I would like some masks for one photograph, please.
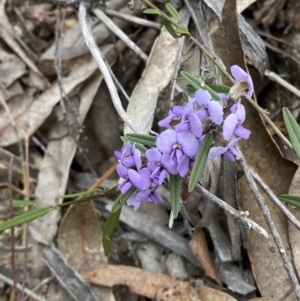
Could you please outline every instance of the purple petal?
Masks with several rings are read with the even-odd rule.
[[[147,159],[149,160],[147,161],[158,163],[156,162],[160,162],[162,154],[156,149],[155,148],[147,150],[145,154]]]
[[[237,125],[237,115],[235,114],[231,114],[225,119],[223,127],[223,137],[225,140],[229,140],[232,136]]]
[[[204,108],[200,108],[202,109],[199,109],[196,113],[200,120],[204,120],[205,118],[209,117],[208,110]]]
[[[248,139],[251,133],[251,131],[247,129],[242,126],[238,125],[235,129],[234,131],[234,135],[238,137],[245,138],[243,139]]]
[[[115,151],[114,153],[115,157],[119,160],[121,160],[121,155],[122,155],[120,151]]]
[[[132,184],[137,188],[141,190],[145,190],[149,188],[151,184],[150,173],[149,169],[145,168],[143,168],[138,172],[134,170],[129,170],[128,173],[128,177]]]
[[[248,97],[251,97],[253,93],[253,84],[251,76],[238,66],[237,65],[233,65],[235,66],[232,66],[230,70],[231,70],[231,74],[232,74],[236,82],[237,82],[241,80],[245,81],[248,85],[248,91],[247,93]]]
[[[172,164],[171,161],[170,155],[163,155],[162,158],[162,162],[164,167],[170,174],[174,175],[178,174],[177,167],[177,162],[176,164]]]
[[[190,161],[188,157],[186,156],[184,154],[179,162],[177,169],[181,177],[184,177],[187,173],[189,169],[189,161]]]
[[[153,192],[149,195],[149,197],[152,203],[153,202],[156,206],[161,200],[162,202],[162,197],[155,191],[151,191]]]
[[[196,114],[194,113],[193,112],[190,116],[190,124],[191,132],[196,136],[194,137],[200,138],[202,135],[202,124],[200,120]]]
[[[166,178],[167,176],[167,171],[166,169],[162,169],[161,174],[160,172],[158,184],[161,185],[162,185],[162,184]]]
[[[131,167],[136,166],[136,164],[135,160],[133,156],[128,156],[130,157],[124,157],[121,159],[121,163],[126,167]]]
[[[126,194],[128,191],[133,185],[132,184],[129,180],[124,180],[118,187],[118,188],[121,192],[122,194]]]
[[[140,207],[141,201],[137,199],[137,197],[138,191],[135,191],[127,201],[127,205],[129,206],[133,206],[134,208],[134,210],[136,210]]]
[[[229,151],[225,152],[225,155],[229,160],[234,162],[235,160],[235,158],[232,153],[228,150]]]
[[[175,126],[175,129],[176,133],[189,131],[190,129],[190,124],[187,122],[182,122]]]
[[[116,168],[116,170],[118,174],[121,178],[127,178],[128,174],[128,170],[121,164],[118,164]]]
[[[239,124],[242,124],[244,122],[246,114],[244,105],[240,104],[238,104],[236,112],[236,114],[238,118]]]
[[[169,129],[167,130],[166,130],[159,135],[156,141],[156,145],[158,149],[159,150],[164,154],[171,154],[173,150],[173,145],[177,143],[177,139],[175,130]]]
[[[227,151],[227,147],[212,147],[210,150],[209,154],[208,155],[208,159],[213,159],[215,157],[219,156],[223,154]]]
[[[206,90],[200,89],[195,92],[195,96],[199,105],[201,105],[203,107],[207,107],[210,102],[211,98],[210,94]]]
[[[137,149],[134,148],[133,152],[135,165],[137,168],[138,171],[141,167],[141,152]]]
[[[199,143],[196,137],[190,132],[184,132],[182,133],[178,133],[177,135],[178,143],[180,144],[182,152],[186,155],[190,157],[192,157],[196,155],[198,151],[199,147]]]
[[[208,112],[210,117],[215,124],[219,125],[222,123],[223,119],[223,113],[224,115],[223,109],[220,103],[220,102],[215,101],[211,101],[208,106]]]

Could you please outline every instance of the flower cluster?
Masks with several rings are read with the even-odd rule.
[[[137,147],[134,143],[128,142],[124,145],[121,151],[114,152],[119,161],[117,171],[122,180],[121,184],[118,187],[122,194],[126,194],[133,186],[135,190],[128,200],[126,204],[134,206],[134,210],[138,209],[142,201],[152,202],[156,204],[161,201],[161,197],[157,192],[157,188],[165,183],[168,174],[175,175],[185,176],[193,165],[197,154],[206,134],[212,131],[214,144],[209,153],[208,160],[223,154],[233,161],[239,156],[236,146],[237,142],[242,139],[248,139],[251,132],[242,126],[246,116],[244,107],[240,99],[246,92],[249,98],[253,92],[253,84],[250,76],[238,66],[231,66],[231,72],[237,83],[231,89],[228,95],[220,94],[220,101],[212,100],[211,94],[208,91],[201,89],[195,92],[195,97],[188,102],[185,106],[174,106],[169,112],[167,117],[159,122],[159,126],[167,129],[157,136],[156,143],[156,147],[148,149],[143,153]]]

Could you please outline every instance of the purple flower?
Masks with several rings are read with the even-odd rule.
[[[159,151],[164,155],[162,158],[162,162],[164,166],[169,173],[174,174],[173,171],[174,165],[181,177],[185,176],[188,171],[191,157],[193,158],[197,153],[199,148],[199,143],[196,137],[190,132],[182,132],[178,133],[172,129],[168,129],[160,134],[157,139],[156,144]]]
[[[240,157],[240,155],[236,148],[236,146],[237,142],[242,138],[238,138],[233,140],[225,147],[212,147],[208,155],[208,159],[212,159],[223,154],[225,154],[229,160],[234,161],[235,161],[235,157],[233,156]]]
[[[178,106],[174,106],[170,111],[169,109],[168,117],[158,122],[158,125],[165,128],[171,128],[180,122],[184,113],[184,107]],[[172,123],[176,123],[174,125],[170,124]]]
[[[124,144],[121,150],[121,152],[119,151],[115,151],[114,153],[115,155],[123,166],[128,167],[137,167],[138,170],[141,166],[141,154],[139,150],[135,148],[135,147],[134,143],[132,146],[130,142],[126,142],[128,143]]]
[[[145,155],[148,160],[147,166],[151,173],[150,177],[156,185],[162,185],[166,177],[168,172],[165,168],[163,162],[163,157],[166,156],[162,154],[158,149],[154,148],[146,151]],[[170,166],[170,170],[172,174],[177,174],[176,166],[171,165],[173,166]]]
[[[243,121],[244,122],[246,114],[244,105],[240,103],[236,103],[231,107],[231,111],[232,113],[225,119],[223,127],[223,137],[225,140],[229,140],[232,136],[233,134],[238,137],[245,138],[243,139],[248,139],[251,133],[252,132],[242,126]]]
[[[235,66],[232,66],[230,70],[231,70],[231,74],[232,74],[236,82],[242,81],[246,82],[248,86],[248,90],[247,95],[249,97],[251,97],[253,93],[253,84],[251,76],[238,66],[237,65],[233,65]]]
[[[127,205],[130,206],[134,206],[134,210],[137,210],[140,206],[141,202],[146,201],[151,202],[157,205],[162,199],[160,195],[156,192],[157,187],[149,189],[142,191],[137,189],[127,201]]]
[[[202,120],[209,117],[215,124],[219,125],[222,123],[223,119],[223,108],[219,101],[212,101],[211,98],[210,93],[205,90],[200,89],[196,91],[195,95],[195,99],[196,101],[201,107],[197,113],[198,117],[199,116],[200,120]]]
[[[118,187],[118,188],[121,192],[123,194],[127,193],[129,189],[133,186],[141,190],[145,190],[149,188],[152,182],[150,177],[151,171],[147,168],[142,168],[137,171],[132,169],[128,169],[121,164],[118,164],[116,168],[118,175],[124,180]]]

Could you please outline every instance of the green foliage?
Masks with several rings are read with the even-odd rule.
[[[190,193],[195,187],[203,171],[212,143],[213,136],[212,133],[207,133],[201,145],[194,164],[191,174],[188,189]]]
[[[41,208],[37,208],[30,210],[27,211],[15,216],[12,218],[0,224],[0,233],[7,229],[14,228],[12,227],[20,226],[24,224],[32,221],[47,214],[51,209],[50,207],[39,207]]]
[[[131,187],[126,194],[120,194],[119,196],[114,203],[113,207],[112,208],[112,212],[115,212],[119,210],[124,205],[134,192],[136,189],[135,187]]]
[[[139,143],[135,143],[136,148],[140,150],[143,155],[147,150],[147,148],[143,145]],[[132,143],[132,141],[130,141],[126,136],[122,136],[120,137],[123,142],[125,143],[129,142],[128,141]]]
[[[170,3],[166,3],[165,6],[167,10],[172,17],[178,21],[180,20],[180,16],[178,12],[174,6]]]
[[[125,137],[131,142],[135,142],[141,144],[145,146],[154,147],[156,146],[156,136],[147,135],[143,134],[131,133],[130,134],[126,134]]]
[[[116,226],[118,223],[122,208],[122,207],[120,208],[114,212],[111,212],[106,221],[103,228],[102,236],[102,240],[105,256],[108,256],[110,251],[111,239],[112,238],[110,238],[116,227]]]
[[[300,196],[293,195],[289,195],[283,194],[285,195],[280,195],[280,200],[286,203],[296,207],[299,208],[300,208]]]
[[[188,28],[184,26],[179,26],[175,28],[175,32],[178,34],[183,35],[185,35],[189,33]]]
[[[300,157],[300,129],[299,125],[290,111],[285,107],[283,109],[283,116],[284,120],[290,139],[292,145],[295,152],[299,159]]]
[[[24,200],[12,200],[12,206],[15,208],[20,208],[24,207],[31,206],[35,205],[34,201]],[[11,202],[7,201],[7,205],[8,204]]]
[[[181,180],[179,175],[170,175],[170,191],[171,203],[171,207],[174,218],[177,218],[179,212],[180,202],[180,182]]]
[[[158,10],[154,8],[146,8],[148,9],[144,9],[143,12],[145,14],[160,14],[159,10]]]
[[[76,198],[88,195],[93,193],[99,190],[97,189],[93,189],[95,190],[90,190],[76,193],[63,195],[56,197],[56,199],[60,199],[61,198],[65,199],[72,198]]]
[[[187,81],[195,90],[203,89],[209,92],[214,100],[220,100],[220,98],[216,92],[214,91],[199,78],[187,72],[183,71],[182,70],[181,74]]]
[[[163,18],[163,24],[169,33],[171,34],[173,38],[177,39],[179,37],[176,32],[175,29],[174,25],[169,21],[167,19]]]

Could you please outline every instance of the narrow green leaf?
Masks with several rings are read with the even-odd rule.
[[[205,165],[212,143],[213,136],[212,133],[207,133],[201,145],[194,164],[191,174],[188,189],[189,193],[190,192],[194,189],[201,175]]]
[[[189,32],[187,27],[183,26],[179,26],[175,28],[175,32],[178,34],[185,35],[189,33],[187,32]]]
[[[145,14],[159,14],[159,11],[157,9],[153,8],[146,8],[148,9],[144,9],[143,12]]]
[[[104,225],[102,233],[102,242],[104,250],[105,256],[108,256],[110,252],[111,238],[112,233],[113,233],[115,228],[118,223],[122,208],[119,208],[117,211],[113,212],[110,213]]]
[[[180,20],[180,16],[178,12],[174,6],[170,3],[166,3],[165,6],[170,15],[174,18],[179,21]]]
[[[174,218],[177,218],[179,212],[180,202],[180,176],[178,175],[170,175],[170,191],[171,203],[171,207]]]
[[[136,148],[140,150],[143,155],[148,149],[143,145],[139,143],[135,143]],[[126,143],[127,143],[128,141],[132,143],[130,144],[133,144],[133,141],[131,141],[125,136],[122,136],[120,137],[123,142]]]
[[[62,198],[65,199],[71,198],[75,198],[91,194],[99,190],[97,189],[93,189],[95,190],[90,190],[76,193],[63,195],[56,197],[56,199]]]
[[[179,36],[176,34],[173,24],[168,21],[167,19],[163,18],[163,24],[169,33],[171,34],[173,38],[177,39]]]
[[[223,93],[228,94],[230,90],[230,87],[225,85],[211,84],[205,84],[214,91],[218,93]]]
[[[30,210],[29,210],[18,215],[0,224],[0,232],[5,231],[3,230],[9,229],[13,227],[19,226],[26,223],[30,222],[38,218],[47,214],[51,209],[48,207],[39,207],[41,208],[37,208]]]
[[[120,209],[124,205],[134,192],[136,189],[136,187],[131,187],[126,194],[120,194],[118,198],[116,199],[112,208],[112,212],[115,212]]]
[[[35,205],[35,202],[34,201],[24,200],[12,200],[13,206],[13,207],[17,208],[22,207],[31,206]],[[6,202],[9,203],[9,201]]]
[[[202,88],[203,89],[208,91],[211,95],[214,100],[220,100],[220,98],[216,92],[214,91],[199,78],[187,72],[183,71],[182,70],[181,74],[194,89],[198,90]]]
[[[290,139],[292,145],[295,152],[299,159],[300,157],[300,129],[299,125],[294,117],[290,111],[285,107],[283,109],[283,116],[284,120]]]
[[[280,200],[293,206],[300,208],[300,196],[292,195],[280,195]]]
[[[156,141],[157,137],[155,136],[147,135],[143,134],[131,133],[125,136],[129,141],[136,142],[146,146],[152,147],[156,147]]]

